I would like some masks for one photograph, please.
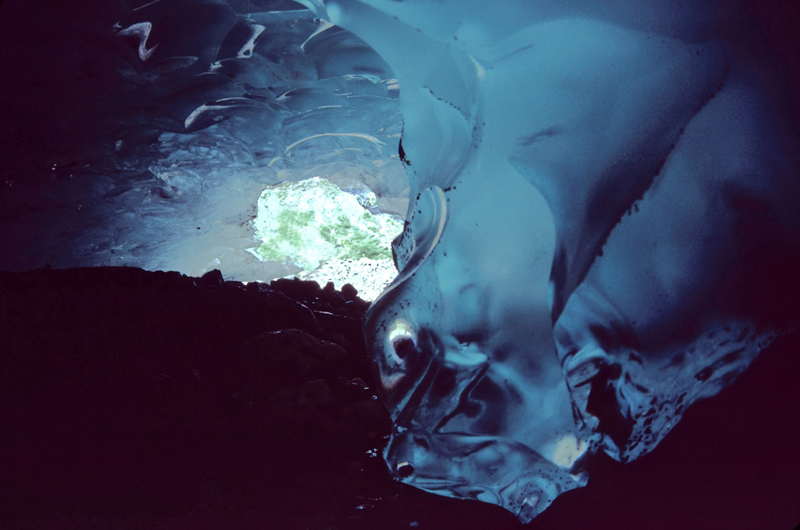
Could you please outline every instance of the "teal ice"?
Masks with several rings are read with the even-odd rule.
[[[410,181],[410,203],[404,233],[393,244],[400,275],[371,307],[366,327],[384,402],[394,418],[394,434],[384,456],[399,480],[438,494],[499,504],[527,523],[562,493],[587,483],[587,463],[598,450],[626,462],[652,451],[694,401],[715,394],[734,380],[781,329],[761,321],[739,297],[747,264],[758,253],[762,235],[781,225],[796,239],[798,189],[778,109],[773,107],[758,71],[725,32],[719,4],[713,2],[477,0],[304,0],[313,13],[360,36],[388,62],[399,82],[404,125],[401,147]]]

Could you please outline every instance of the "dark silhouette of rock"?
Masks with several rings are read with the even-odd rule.
[[[496,506],[430,495],[392,480],[380,454],[392,427],[386,413],[373,396],[372,372],[363,345],[360,322],[367,304],[311,282],[285,281],[269,284],[221,282],[216,274],[204,279],[131,268],[94,268],[0,273],[0,527],[20,529],[155,528],[174,530],[214,528],[259,529],[521,529],[515,517]],[[653,453],[625,466],[604,458],[596,462],[588,486],[564,495],[529,525],[529,529],[790,529],[800,520],[800,458],[797,451],[800,420],[796,385],[800,372],[797,337],[784,336],[761,355],[736,383],[715,397],[698,403]]]

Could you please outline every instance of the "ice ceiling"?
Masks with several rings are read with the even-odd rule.
[[[625,462],[650,452],[696,400],[715,394],[734,380],[782,328],[764,317],[753,280],[771,267],[774,282],[781,273],[770,255],[777,247],[796,254],[798,234],[797,144],[770,98],[763,74],[726,31],[722,5],[711,2],[454,1],[306,0],[306,4],[320,16],[361,36],[388,61],[400,82],[404,123],[402,150],[409,168],[411,205],[406,228],[394,246],[400,275],[369,310],[366,330],[382,387],[382,397],[396,425],[384,457],[400,479],[431,492],[499,504],[529,522],[561,493],[585,484],[592,455],[600,451]]]
[[[626,462],[647,454],[675,426],[688,406],[727,387],[774,338],[797,324],[783,312],[782,286],[794,280],[800,239],[797,137],[776,94],[769,68],[739,35],[742,19],[731,3],[710,1],[376,0],[303,0],[306,10],[288,2],[156,1],[130,9],[110,34],[85,44],[99,72],[113,71],[113,90],[98,89],[89,75],[82,79],[85,96],[67,101],[85,113],[78,123],[93,130],[44,151],[45,171],[36,178],[7,177],[5,186],[6,268],[125,264],[197,274],[214,267],[243,280],[263,265],[245,250],[254,246],[250,221],[263,186],[321,176],[344,188],[363,184],[375,192],[380,211],[406,215],[407,224],[393,246],[399,276],[372,306],[365,327],[384,401],[396,424],[384,456],[398,479],[431,492],[499,504],[528,522],[564,492],[586,483],[593,455],[602,452]]]
[[[3,200],[4,249],[0,269],[21,270],[50,265],[54,267],[128,265],[154,270],[176,270],[195,276],[219,268],[227,279],[267,280],[302,270],[290,261],[259,261],[251,252],[262,244],[254,228],[260,194],[270,185],[321,177],[352,193],[373,192],[377,200],[371,213],[390,214],[402,221],[408,205],[408,180],[397,150],[402,128],[396,78],[378,54],[357,37],[318,18],[302,6],[290,1],[225,2],[200,0],[163,0],[154,2],[132,1],[122,13],[110,11],[107,26],[94,28],[75,18],[88,7],[48,16],[33,11],[27,15],[37,27],[24,32],[11,27],[25,7],[18,4],[3,5],[7,35],[22,33],[3,62],[22,61],[17,110],[5,109],[10,153],[21,152],[36,163],[11,164],[4,173]],[[98,2],[107,8],[116,2]]]

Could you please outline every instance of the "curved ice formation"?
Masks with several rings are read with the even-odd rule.
[[[686,407],[730,384],[774,335],[797,324],[797,282],[785,289],[800,267],[796,130],[787,130],[763,53],[733,0],[402,0],[304,0],[313,13],[286,0],[129,0],[78,10],[68,3],[4,2],[1,56],[9,104],[0,108],[6,155],[0,197],[0,269],[127,265],[197,274],[219,267],[228,278],[265,279],[261,263],[245,252],[257,245],[251,223],[259,194],[268,185],[323,176],[344,190],[364,185],[376,193],[380,211],[408,214],[404,235],[393,245],[399,275],[370,312],[367,331],[396,433],[385,455],[399,478],[430,491],[498,503],[528,521],[560,493],[584,483],[592,455],[602,450],[625,462],[650,451],[681,417]]]
[[[725,38],[727,21],[717,2],[469,0],[304,0],[317,15],[360,36],[380,53],[398,77],[405,125],[400,149],[412,184],[406,230],[393,245],[400,275],[369,310],[366,331],[382,386],[381,397],[394,418],[395,431],[384,457],[400,480],[434,493],[500,504],[527,522],[547,507],[558,494],[585,484],[590,456],[600,450],[624,462],[650,452],[694,401],[714,394],[734,380],[785,325],[762,308],[769,304],[760,268],[785,250],[798,255],[798,180],[784,125],[766,93],[762,75],[736,42]]]
[[[125,265],[197,275],[219,268],[227,279],[264,281],[292,273],[296,268],[285,262],[259,261],[249,253],[261,244],[253,227],[259,195],[268,186],[323,176],[343,190],[367,188],[376,194],[378,212],[404,216],[408,201],[407,178],[397,152],[402,127],[396,78],[383,60],[358,37],[321,21],[291,0],[228,1],[206,0],[103,2],[103,13],[61,5],[38,11],[34,4],[3,6],[4,40],[0,60],[6,70],[18,72],[4,83],[4,94],[17,103],[0,108],[6,155],[0,199],[0,269],[23,270],[50,265],[54,267]],[[7,64],[8,57],[18,57],[19,67]],[[27,31],[35,19],[38,30]]]

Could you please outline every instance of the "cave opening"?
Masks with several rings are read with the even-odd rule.
[[[12,492],[0,515],[28,527],[79,527],[125,519],[133,527],[219,527],[344,528],[515,528],[536,516],[536,528],[611,526],[692,527],[701,512],[717,527],[789,527],[799,516],[795,442],[797,352],[798,292],[797,138],[780,96],[786,89],[763,72],[787,64],[785,79],[796,79],[786,21],[775,25],[775,49],[758,50],[720,2],[614,0],[610,2],[301,0],[312,12],[282,0],[68,0],[49,7],[44,0],[7,0],[0,9],[0,63],[8,70],[0,123],[5,152],[0,200],[0,318],[1,445],[10,467],[0,488]],[[371,280],[403,271],[382,297],[367,303],[383,284],[359,285],[350,273],[362,261]],[[478,503],[432,498],[406,486]],[[325,21],[336,21],[365,40]]]
[[[4,125],[15,132],[19,156],[8,162],[4,180],[4,254],[0,269],[27,270],[43,267],[132,266],[199,276],[218,268],[226,279],[251,282],[298,276],[321,283],[353,284],[364,298],[373,299],[395,275],[389,243],[401,231],[408,204],[408,179],[397,151],[403,123],[398,103],[399,86],[387,63],[361,39],[320,19],[299,3],[280,0],[213,2],[202,1],[152,2],[134,0],[116,4],[98,2],[90,21],[68,6],[33,16],[34,6],[8,5],[3,21],[39,19],[36,33],[8,26],[7,38],[31,58],[51,65],[39,70],[19,65],[19,78],[8,89],[28,112],[11,116]],[[323,194],[301,196],[293,190],[317,178],[331,184]],[[270,211],[265,194],[290,191],[292,205],[273,202]],[[356,204],[360,211],[342,211],[342,204]],[[57,86],[67,86],[66,94],[54,94]],[[59,41],[64,45],[55,49],[47,43]],[[18,56],[2,58],[13,64]]]

